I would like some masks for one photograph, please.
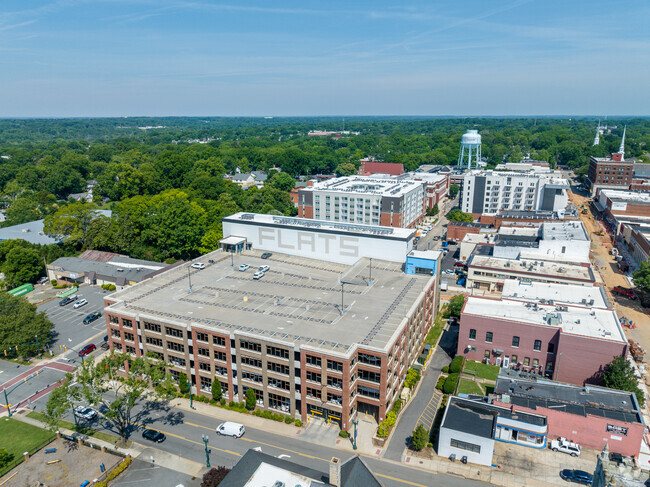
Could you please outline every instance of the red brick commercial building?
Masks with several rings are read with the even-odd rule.
[[[454,222],[449,221],[447,225],[447,240],[458,242],[462,241],[466,234],[478,234],[482,231],[488,230],[494,228],[492,225],[484,223],[455,222]]]
[[[204,270],[192,270],[189,263],[110,296],[105,301],[106,326],[111,349],[139,356],[152,352],[168,365],[168,372],[176,378],[185,373],[198,395],[211,395],[212,382],[219,379],[226,400],[244,401],[247,389],[255,391],[259,408],[306,420],[311,415],[335,421],[347,430],[358,413],[368,413],[380,422],[398,397],[408,369],[421,352],[423,341],[432,325],[437,297],[437,276],[403,273],[400,262],[362,259],[352,266],[274,253],[270,259],[261,259],[261,251],[246,250],[236,255],[219,251],[203,256]],[[261,264],[271,267],[261,279],[253,280],[252,274]],[[341,285],[340,275],[346,275],[349,284]],[[250,270],[238,271],[240,264],[250,265]]]
[[[360,160],[360,166],[358,171],[358,175],[365,176],[371,176],[375,174],[387,174],[393,176],[398,176],[404,174],[404,168],[402,163],[388,163],[375,161],[371,159],[367,158]]]
[[[555,380],[581,385],[587,382],[598,383],[605,366],[618,356],[625,356],[627,349],[627,340],[614,310],[574,306],[567,306],[475,297],[468,297],[461,314],[457,353],[471,360],[480,361],[544,375]]]
[[[506,375],[500,375],[497,379],[494,392],[496,396],[494,404],[510,408],[511,412],[534,413],[547,418],[549,440],[553,437],[564,437],[585,447],[601,450],[608,444],[610,451],[626,456],[638,456],[646,426],[643,420],[642,410],[634,393],[593,386],[579,386],[538,378],[520,377],[517,373]]]
[[[634,171],[634,160],[625,160],[623,151],[611,155],[611,158],[597,158],[592,156],[589,163],[588,178],[591,194],[595,195],[598,189],[604,188],[623,189],[628,189],[632,183]]]

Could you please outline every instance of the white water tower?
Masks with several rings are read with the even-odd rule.
[[[478,132],[478,130],[469,130],[461,137],[461,145],[458,162],[458,166],[462,168],[466,167],[467,169],[478,168],[481,157],[481,136]]]

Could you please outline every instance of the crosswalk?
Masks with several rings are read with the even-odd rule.
[[[443,396],[439,390],[435,389],[433,394],[430,400],[422,413],[418,419],[417,424],[422,424],[427,431],[431,430],[436,415],[441,403]]]

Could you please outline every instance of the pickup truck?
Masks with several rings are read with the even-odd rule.
[[[612,289],[612,293],[614,294],[621,295],[627,298],[632,300],[637,299],[637,296],[634,290],[626,288],[619,286],[617,286]]]
[[[580,456],[581,451],[580,447],[577,443],[569,442],[565,437],[561,437],[556,440],[552,440],[550,447],[552,451],[557,452],[561,452],[569,454],[574,457]]]

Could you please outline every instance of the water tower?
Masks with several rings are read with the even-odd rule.
[[[458,162],[458,166],[462,168],[466,167],[467,169],[478,168],[481,157],[481,136],[478,132],[478,130],[468,130],[467,133],[462,136],[461,141],[461,145]]]

